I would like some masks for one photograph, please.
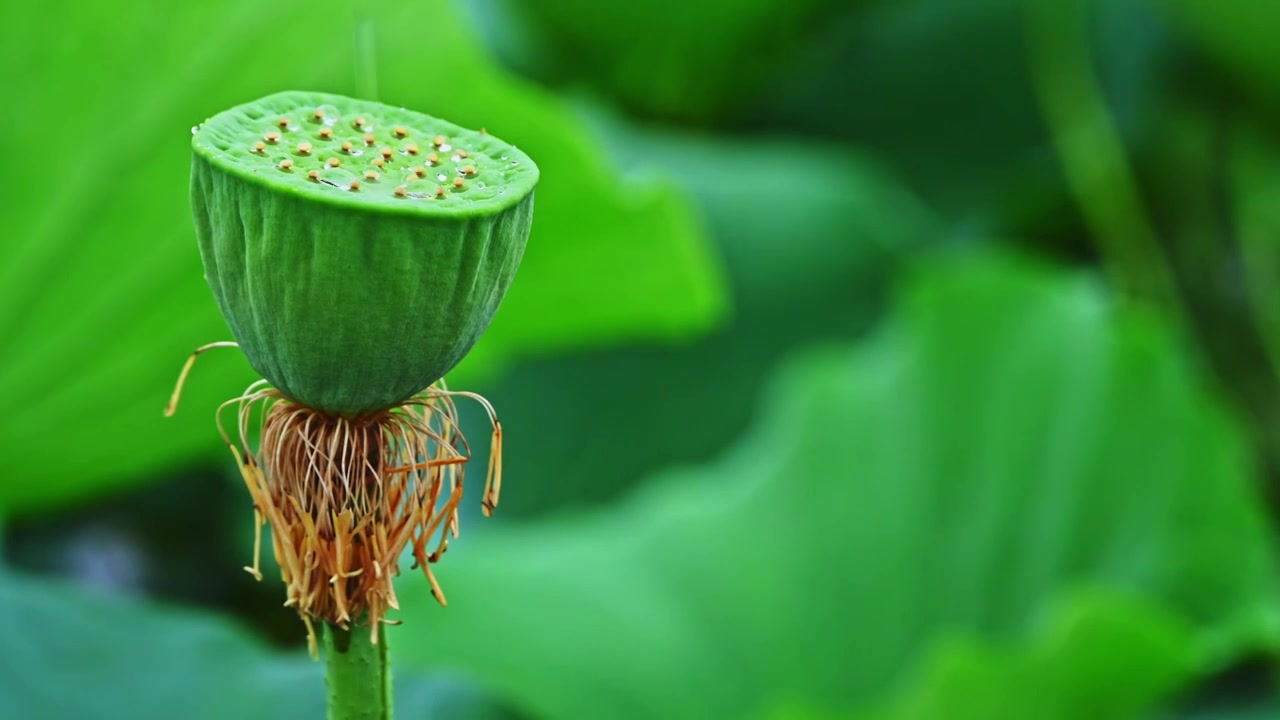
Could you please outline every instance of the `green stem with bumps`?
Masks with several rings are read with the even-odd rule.
[[[367,628],[356,626],[347,630],[329,624],[323,631],[323,651],[325,656],[328,711],[328,720],[391,720],[393,715],[392,700],[392,680],[386,642],[386,633],[379,626],[378,641],[374,643]]]

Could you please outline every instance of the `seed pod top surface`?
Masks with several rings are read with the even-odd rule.
[[[221,112],[194,130],[193,148],[196,154],[217,168],[276,192],[292,194],[304,200],[363,210],[430,217],[486,216],[518,204],[536,185],[539,169],[522,151],[484,131],[473,131],[411,110],[324,93],[290,91],[276,94]],[[456,178],[464,182],[455,188]]]
[[[538,168],[523,152],[484,131],[474,131],[410,110],[323,93],[293,91],[275,94],[219,113],[193,130],[192,206],[206,277],[221,310],[252,366],[286,395],[310,407],[348,416],[393,407],[436,381],[461,360],[490,322],[518,267],[530,229]]]

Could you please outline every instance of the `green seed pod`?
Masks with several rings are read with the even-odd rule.
[[[308,407],[350,417],[395,406],[439,380],[465,356],[491,321],[520,263],[531,225],[538,168],[524,153],[493,136],[465,129],[426,115],[373,102],[314,92],[283,92],[221,112],[193,131],[192,207],[206,276],[219,307],[251,365],[286,396]]]

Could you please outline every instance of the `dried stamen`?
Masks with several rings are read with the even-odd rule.
[[[287,591],[287,601],[308,624],[316,617],[342,627],[367,614],[376,643],[377,626],[397,604],[391,581],[400,574],[399,557],[409,548],[442,605],[447,602],[428,566],[441,558],[458,529],[458,508],[462,498],[464,469],[472,453],[460,430],[454,396],[478,399],[489,414],[494,430],[482,507],[487,516],[496,505],[501,486],[501,428],[489,404],[477,395],[449,391],[441,382],[394,409],[351,418],[329,414],[295,403],[260,381],[222,407],[238,406],[238,442],[222,429],[223,438],[235,456],[254,503],[256,521],[271,524],[273,548]],[[250,443],[252,419],[260,413],[263,419],[256,450]],[[257,557],[248,572],[260,576]]]

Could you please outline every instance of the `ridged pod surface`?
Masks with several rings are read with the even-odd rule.
[[[414,111],[330,94],[291,91],[276,94],[221,112],[193,130],[192,208],[206,277],[232,333],[253,367],[284,394],[302,404],[331,413],[352,416],[394,407],[442,377],[464,357],[490,323],[521,261],[531,226],[538,168],[524,153],[484,131],[472,131]]]

